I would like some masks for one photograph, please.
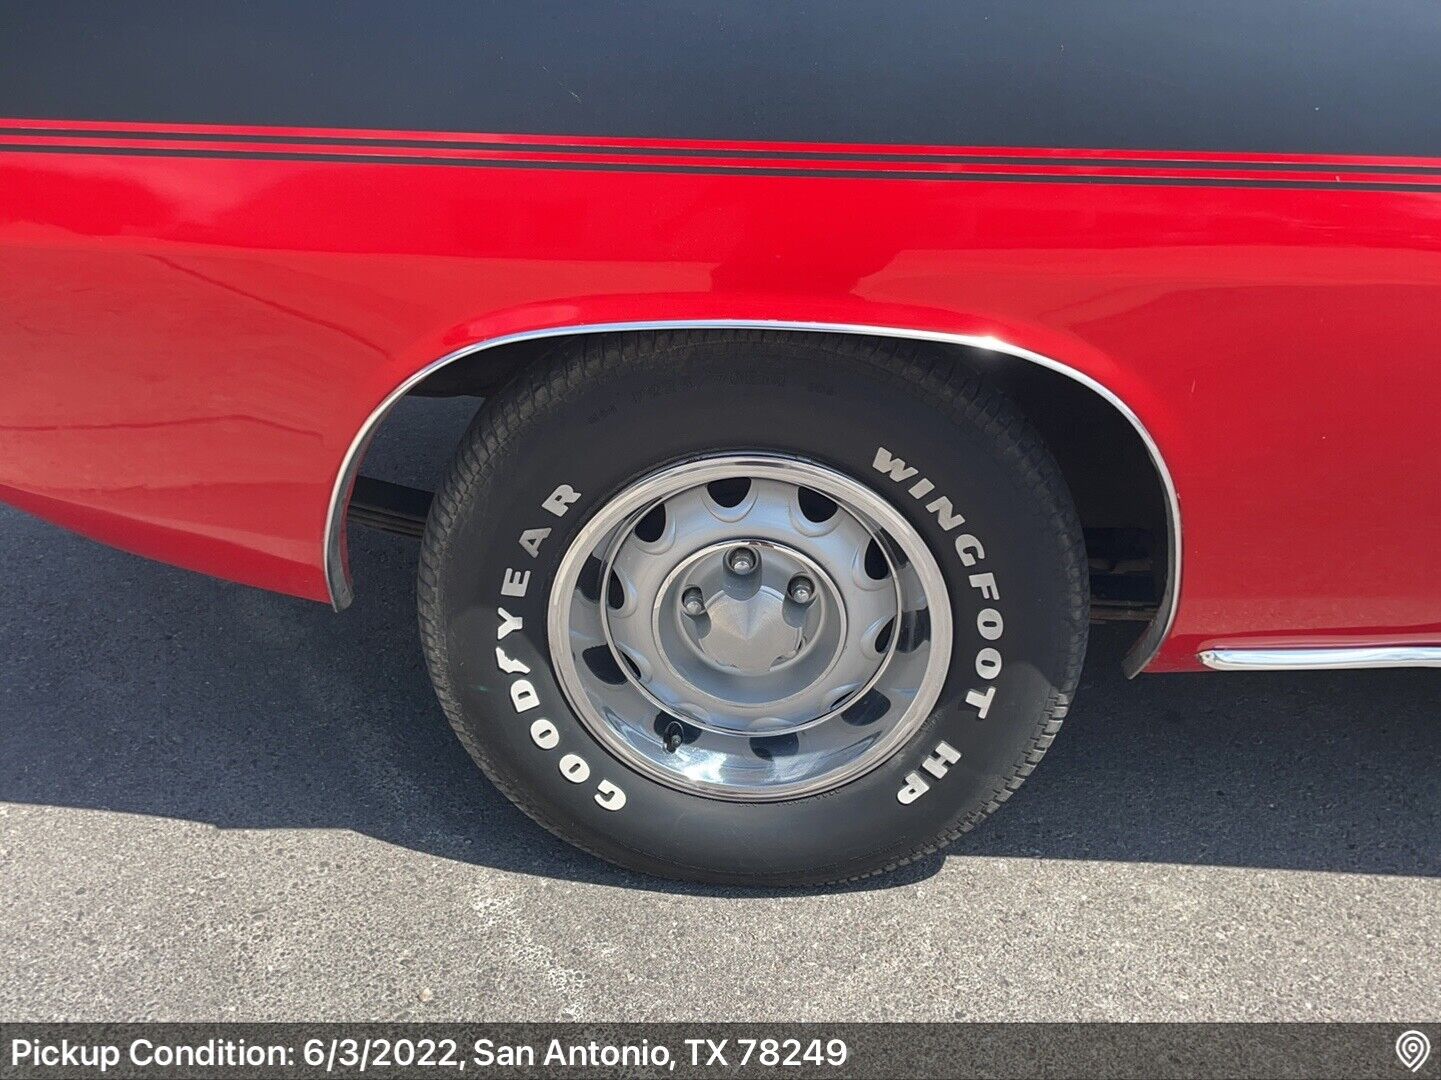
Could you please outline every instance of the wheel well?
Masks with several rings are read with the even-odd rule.
[[[1169,565],[1170,517],[1166,486],[1140,433],[1125,415],[1092,389],[1063,373],[1033,364],[1020,357],[944,344],[958,363],[966,366],[1008,397],[1036,428],[1056,458],[1074,500],[1082,524],[1091,571],[1093,618],[1146,622],[1154,618],[1164,599]]]
[[[1154,624],[1144,636],[1157,646],[1175,589],[1177,528],[1167,483],[1136,421],[1117,404],[1061,366],[1043,366],[1019,349],[1016,353],[916,333],[955,364],[966,367],[1012,401],[1038,431],[1055,456],[1073,496],[1083,528],[1091,569],[1093,618],[1134,620],[1139,630]],[[435,366],[398,397],[488,396],[499,390],[522,369],[586,330],[525,338],[471,351]],[[380,410],[366,437],[383,428],[390,402]],[[1127,667],[1133,675],[1148,657],[1138,648]],[[846,327],[806,327],[794,332],[833,333]],[[348,466],[352,478],[358,470],[358,457]],[[897,329],[884,336],[909,337]],[[787,329],[766,324],[765,330]]]

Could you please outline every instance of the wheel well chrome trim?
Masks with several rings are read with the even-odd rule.
[[[334,481],[327,514],[324,544],[324,570],[333,608],[343,610],[353,600],[353,590],[342,553],[348,496],[371,438],[398,401],[431,374],[463,358],[506,345],[549,338],[597,334],[692,330],[745,330],[843,334],[927,341],[1001,353],[1062,374],[1099,395],[1125,418],[1141,438],[1165,491],[1168,521],[1168,562],[1165,589],[1156,615],[1122,664],[1128,677],[1136,675],[1147,666],[1169,634],[1175,618],[1181,578],[1182,543],[1180,503],[1174,480],[1154,438],[1133,410],[1116,393],[1095,378],[1057,360],[994,337],[909,328],[839,323],[795,322],[780,320],[664,320],[637,322],[556,326],[505,335],[473,343],[451,352],[413,373],[392,390],[374,409],[350,443]]]
[[[1201,651],[1197,657],[1208,668],[1223,671],[1267,671],[1360,669],[1413,667],[1424,668],[1441,668],[1441,646],[1341,646],[1333,647],[1271,648],[1221,647]]]

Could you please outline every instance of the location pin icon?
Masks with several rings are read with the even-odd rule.
[[[1395,1052],[1402,1065],[1414,1073],[1419,1071],[1429,1058],[1431,1051],[1431,1045],[1427,1036],[1421,1031],[1412,1029],[1404,1032],[1396,1039]]]

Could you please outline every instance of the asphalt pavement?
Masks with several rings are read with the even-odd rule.
[[[861,887],[783,893],[677,886],[611,868],[550,838],[489,787],[449,732],[428,684],[414,626],[414,542],[357,530],[351,540],[358,599],[348,613],[220,582],[112,551],[10,510],[0,515],[0,1019],[906,1020],[1441,1020],[1441,671],[1121,677],[1125,630],[1097,630],[1080,698],[1043,766],[998,816],[943,855]],[[424,483],[453,444],[470,402],[409,402],[372,454],[374,472]]]

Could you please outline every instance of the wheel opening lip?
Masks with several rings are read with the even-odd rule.
[[[813,334],[838,334],[941,343],[1003,354],[1060,374],[1097,395],[1124,418],[1143,443],[1163,493],[1166,511],[1167,571],[1159,609],[1121,663],[1124,673],[1131,679],[1148,669],[1170,637],[1179,612],[1184,554],[1181,501],[1176,481],[1155,437],[1131,405],[1106,383],[1077,367],[994,335],[907,326],[778,319],[662,319],[544,326],[474,341],[448,352],[403,379],[378,401],[350,440],[332,482],[321,542],[321,568],[332,608],[341,612],[355,598],[344,547],[348,499],[371,439],[398,402],[429,376],[466,357],[511,344],[562,337],[686,330],[739,330]]]
[[[548,598],[547,641],[557,681],[569,706],[592,737],[622,764],[663,785],[694,795],[739,803],[788,801],[830,791],[854,781],[886,763],[926,723],[940,698],[949,671],[952,652],[952,615],[949,592],[937,561],[915,527],[881,496],[842,470],[801,456],[764,451],[735,451],[697,456],[666,465],[624,485],[592,514],[571,542],[558,567]],[[570,637],[570,609],[585,562],[619,525],[636,520],[637,511],[648,510],[657,499],[734,474],[806,485],[833,498],[863,523],[874,522],[901,546],[919,580],[931,621],[925,672],[897,721],[846,765],[803,780],[744,790],[691,777],[657,766],[616,732],[588,696]],[[896,627],[887,650],[887,663],[895,653]]]

